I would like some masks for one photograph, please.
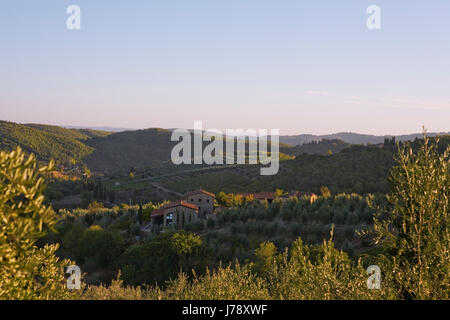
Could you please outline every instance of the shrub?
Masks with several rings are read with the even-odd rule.
[[[385,260],[389,261],[386,268],[391,268],[388,274],[391,281],[391,286],[397,290],[396,294],[405,299],[448,299],[450,294],[450,278],[449,274],[450,248],[449,228],[450,224],[449,206],[450,190],[450,145],[440,155],[438,151],[438,141],[431,142],[424,134],[424,140],[418,151],[414,152],[409,143],[400,147],[396,160],[396,166],[392,168],[390,175],[391,193],[387,197],[393,209],[387,212],[379,207],[374,225],[375,231],[376,243],[382,243],[390,254]]]
[[[9,153],[0,152],[0,290],[0,299],[56,299],[67,298],[71,295],[65,287],[63,267],[73,263],[68,260],[61,261],[54,255],[59,245],[46,245],[42,248],[38,248],[35,243],[46,234],[46,230],[55,226],[57,219],[56,213],[48,206],[44,205],[44,197],[42,193],[45,186],[43,175],[50,172],[54,166],[52,161],[46,166],[38,168],[35,157],[31,155],[26,158],[25,153],[19,148]]]

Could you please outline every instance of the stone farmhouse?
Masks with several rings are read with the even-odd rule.
[[[191,222],[198,219],[198,207],[195,205],[182,200],[178,201],[172,202],[163,206],[160,208],[153,211],[151,215],[151,221],[152,225],[158,225],[164,227],[175,225],[179,225],[183,226],[185,222],[186,223]]]
[[[200,219],[204,220],[213,216],[215,208],[214,206],[215,196],[213,193],[200,189],[186,193],[184,199],[169,203],[153,211],[151,215],[151,225],[154,226],[164,227],[177,226],[184,227],[185,223],[189,223]],[[309,198],[311,202],[315,201],[317,197],[316,194],[304,192],[294,191],[288,194],[280,196],[273,192],[243,193],[237,193],[245,197],[250,196],[254,198],[254,200],[272,202],[276,199],[283,201],[287,200],[290,197],[295,197],[299,198],[305,196]]]
[[[215,196],[214,194],[201,189],[200,190],[189,192],[185,194],[186,201],[197,206],[198,208],[198,213],[200,218],[206,218],[210,215],[212,215],[214,211],[214,204]]]
[[[151,224],[164,227],[180,225],[182,228],[186,222],[187,223],[200,219],[206,219],[214,213],[214,205],[215,195],[202,189],[186,193],[184,200],[175,201],[165,205],[160,208],[153,211],[151,215]]]

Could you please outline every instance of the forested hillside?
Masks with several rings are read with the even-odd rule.
[[[329,155],[340,152],[340,151],[351,146],[350,144],[338,139],[328,140],[329,139],[324,139],[319,141],[314,141],[307,143],[301,145],[291,146],[287,148],[280,146],[280,150],[287,154],[292,155],[310,154]]]
[[[274,176],[259,176],[259,167],[251,166],[243,166],[211,172],[207,171],[194,174],[179,174],[177,178],[168,178],[163,182],[166,187],[179,191],[186,191],[190,188],[204,188],[216,192],[224,191],[233,192],[228,185],[231,181],[233,190],[240,192],[274,190],[278,188],[286,190],[301,190],[318,192],[321,186],[327,185],[333,192],[354,192],[358,193],[381,192],[386,192],[388,187],[386,177],[393,163],[394,148],[370,146],[354,146],[332,155],[313,155],[303,154],[299,155],[293,160],[289,160],[281,162],[278,174]]]
[[[127,171],[134,166],[142,166],[146,167],[158,165],[163,162],[170,160],[170,151],[173,145],[170,141],[170,131],[159,129],[151,129],[117,133],[113,134],[109,132],[89,129],[69,129],[57,126],[37,124],[18,124],[4,121],[0,121],[0,150],[11,150],[20,145],[25,151],[35,154],[38,160],[48,161],[53,158],[59,164],[69,164],[73,159],[86,165],[93,171],[101,172],[111,170],[116,171],[123,170]]]
[[[39,160],[48,160],[52,158],[59,164],[68,164],[75,160],[79,163],[86,165],[92,172],[105,173],[128,173],[131,168],[140,169],[158,169],[166,166],[170,163],[171,151],[176,142],[170,141],[171,131],[164,129],[150,129],[118,132],[114,133],[89,129],[69,129],[57,126],[38,124],[18,124],[4,121],[0,121],[0,150],[10,150],[19,144],[25,151],[34,153]],[[317,140],[311,139],[309,143],[298,145],[294,135],[287,140],[287,136],[280,136],[280,143],[281,160],[287,160],[297,156],[296,162],[287,162],[283,166],[290,175],[292,170],[298,172],[304,170],[309,173],[317,171],[314,167],[323,165],[328,168],[328,162],[325,158],[305,157],[304,154],[317,155],[335,155],[348,148],[355,141],[367,135],[359,135],[351,133],[343,133],[329,136],[338,138],[331,140]],[[371,162],[370,166],[375,168],[386,165],[384,151],[379,152],[375,149],[353,149],[342,156],[332,158],[332,171],[339,167],[340,160]],[[377,165],[369,158],[373,155],[382,162]],[[417,135],[399,137],[396,141],[413,138]],[[360,171],[359,164],[353,163],[354,169]],[[190,166],[182,166],[176,170],[181,171]],[[364,151],[371,155],[363,155]],[[299,165],[303,167],[299,169],[295,167]],[[377,141],[382,137],[376,137]],[[288,141],[291,145],[284,143]],[[208,145],[204,141],[204,146]],[[282,181],[282,185],[287,186]],[[313,162],[314,166],[309,165]]]
[[[394,162],[394,156],[397,151],[394,140],[386,140],[383,145],[370,146],[355,145],[344,149],[338,153],[328,155],[306,154],[297,155],[294,160],[281,161],[278,174],[273,176],[259,176],[259,166],[242,166],[225,169],[218,169],[201,172],[189,173],[180,173],[175,177],[168,177],[161,180],[162,184],[169,188],[182,192],[197,188],[204,188],[216,192],[254,192],[272,190],[279,188],[287,191],[296,190],[319,192],[321,186],[328,186],[333,193],[387,193],[388,187],[387,176]],[[439,152],[443,152],[450,143],[450,136],[442,136],[438,145]],[[417,139],[410,143],[414,150],[418,149],[422,140]]]
[[[147,129],[145,130],[129,131],[116,133],[103,137],[96,137],[86,141],[86,144],[94,149],[94,152],[85,159],[85,163],[94,171],[128,171],[132,167],[151,167],[158,166],[162,163],[170,161],[172,147],[178,142],[170,142],[171,133],[169,130],[161,129]]]
[[[84,135],[76,131],[71,130],[58,127],[37,125],[22,125],[4,121],[0,121],[0,150],[13,150],[16,146],[20,146],[27,152],[35,154],[39,160],[46,161],[53,159],[60,163],[70,163],[71,159],[80,160],[90,154],[94,149],[84,144],[80,139],[85,139]]]

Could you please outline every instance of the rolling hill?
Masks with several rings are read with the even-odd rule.
[[[392,138],[392,135],[385,135],[381,136],[362,134],[355,133],[349,132],[341,132],[333,134],[325,135],[316,135],[306,134],[296,135],[280,136],[280,142],[283,143],[289,144],[294,146],[312,142],[315,141],[319,141],[323,139],[330,140],[340,140],[346,143],[351,144],[379,144],[384,142],[385,138]],[[422,133],[414,133],[416,134],[400,135],[395,137],[397,141],[411,141],[422,138]],[[439,133],[428,133],[428,136],[433,137]],[[438,135],[446,135],[450,134],[450,132],[443,132]]]
[[[59,163],[69,163],[72,159],[81,160],[94,151],[94,149],[86,145],[81,140],[82,134],[58,127],[38,125],[23,125],[4,121],[0,121],[0,150],[10,150],[20,145],[27,152],[33,153],[37,156],[38,160],[47,161],[53,158]]]
[[[312,154],[325,155],[337,153],[351,146],[350,144],[338,139],[329,140],[327,139],[322,139],[324,140],[314,141],[300,145],[292,146],[288,145],[289,147],[280,146],[280,150],[287,154],[295,156],[303,154]]]
[[[11,122],[0,121],[0,150],[9,150],[19,145],[28,152],[33,152],[39,160],[47,161],[52,158],[60,164],[69,164],[74,158],[79,163],[87,165],[93,172],[128,173],[131,168],[142,170],[151,168],[179,172],[192,168],[181,166],[175,167],[170,161],[171,151],[174,145],[179,143],[170,141],[171,130],[154,128],[142,130],[110,132],[85,128],[68,128],[39,124],[19,124]],[[355,154],[355,148],[350,148],[351,144],[372,143],[383,143],[385,136],[378,136],[362,135],[351,133],[340,133],[331,135],[321,136],[304,135],[280,137],[282,157],[283,161],[282,169],[276,180],[282,179],[284,173],[283,168],[290,167],[293,163],[309,169],[301,170],[316,172],[315,167],[310,164],[315,163],[320,167],[324,166],[321,170],[325,176],[333,176],[332,170],[340,171],[333,163],[340,163],[339,159],[351,154]],[[329,159],[312,157],[308,158],[302,154],[317,155],[328,155],[330,150],[334,157]],[[286,173],[286,186],[291,185],[288,180],[295,181],[297,172]],[[419,136],[418,134],[399,136],[397,140],[411,140]],[[361,159],[356,157],[354,165],[359,165],[359,161],[370,163],[371,159]],[[245,168],[243,172],[251,171],[251,168]],[[225,170],[236,170],[225,166]],[[348,153],[343,152],[349,149],[353,150]],[[380,150],[375,145],[373,150]],[[309,140],[309,143],[298,144]],[[243,175],[251,177],[251,173]],[[322,183],[332,184],[332,181]],[[301,159],[307,159],[303,163]],[[288,175],[294,175],[292,179]]]
[[[132,168],[157,168],[170,162],[172,147],[178,143],[170,140],[171,130],[155,128],[131,131],[109,132],[90,129],[78,129],[38,124],[19,124],[0,120],[0,150],[10,150],[19,145],[28,152],[33,152],[39,160],[46,161],[52,158],[60,164],[69,164],[73,158],[79,163],[85,164],[94,172],[111,172],[126,173]],[[289,159],[293,157],[282,154],[282,159]],[[204,142],[205,147],[209,142]],[[285,144],[283,147],[288,148]]]
[[[170,161],[172,147],[178,142],[171,142],[170,139],[171,132],[164,129],[146,129],[144,130],[128,131],[115,133],[102,137],[95,137],[88,140],[84,143],[95,150],[84,159],[84,161],[92,171],[129,171],[131,167],[151,167],[158,166],[162,163]]]

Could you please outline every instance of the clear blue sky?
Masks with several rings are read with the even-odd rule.
[[[450,0],[419,1],[397,0],[294,1],[288,0],[164,0],[157,1],[63,0],[2,0],[0,7],[0,119],[24,123],[30,122],[63,125],[125,127],[130,128],[163,127],[167,128],[192,127],[194,120],[203,120],[204,128],[279,128],[282,134],[308,133],[321,134],[343,131],[377,134],[398,134],[416,132],[424,125],[431,131],[450,131]],[[372,32],[366,28],[366,8],[372,4],[380,5],[382,30]],[[70,31],[66,27],[66,8],[73,3],[81,7],[81,30]]]

